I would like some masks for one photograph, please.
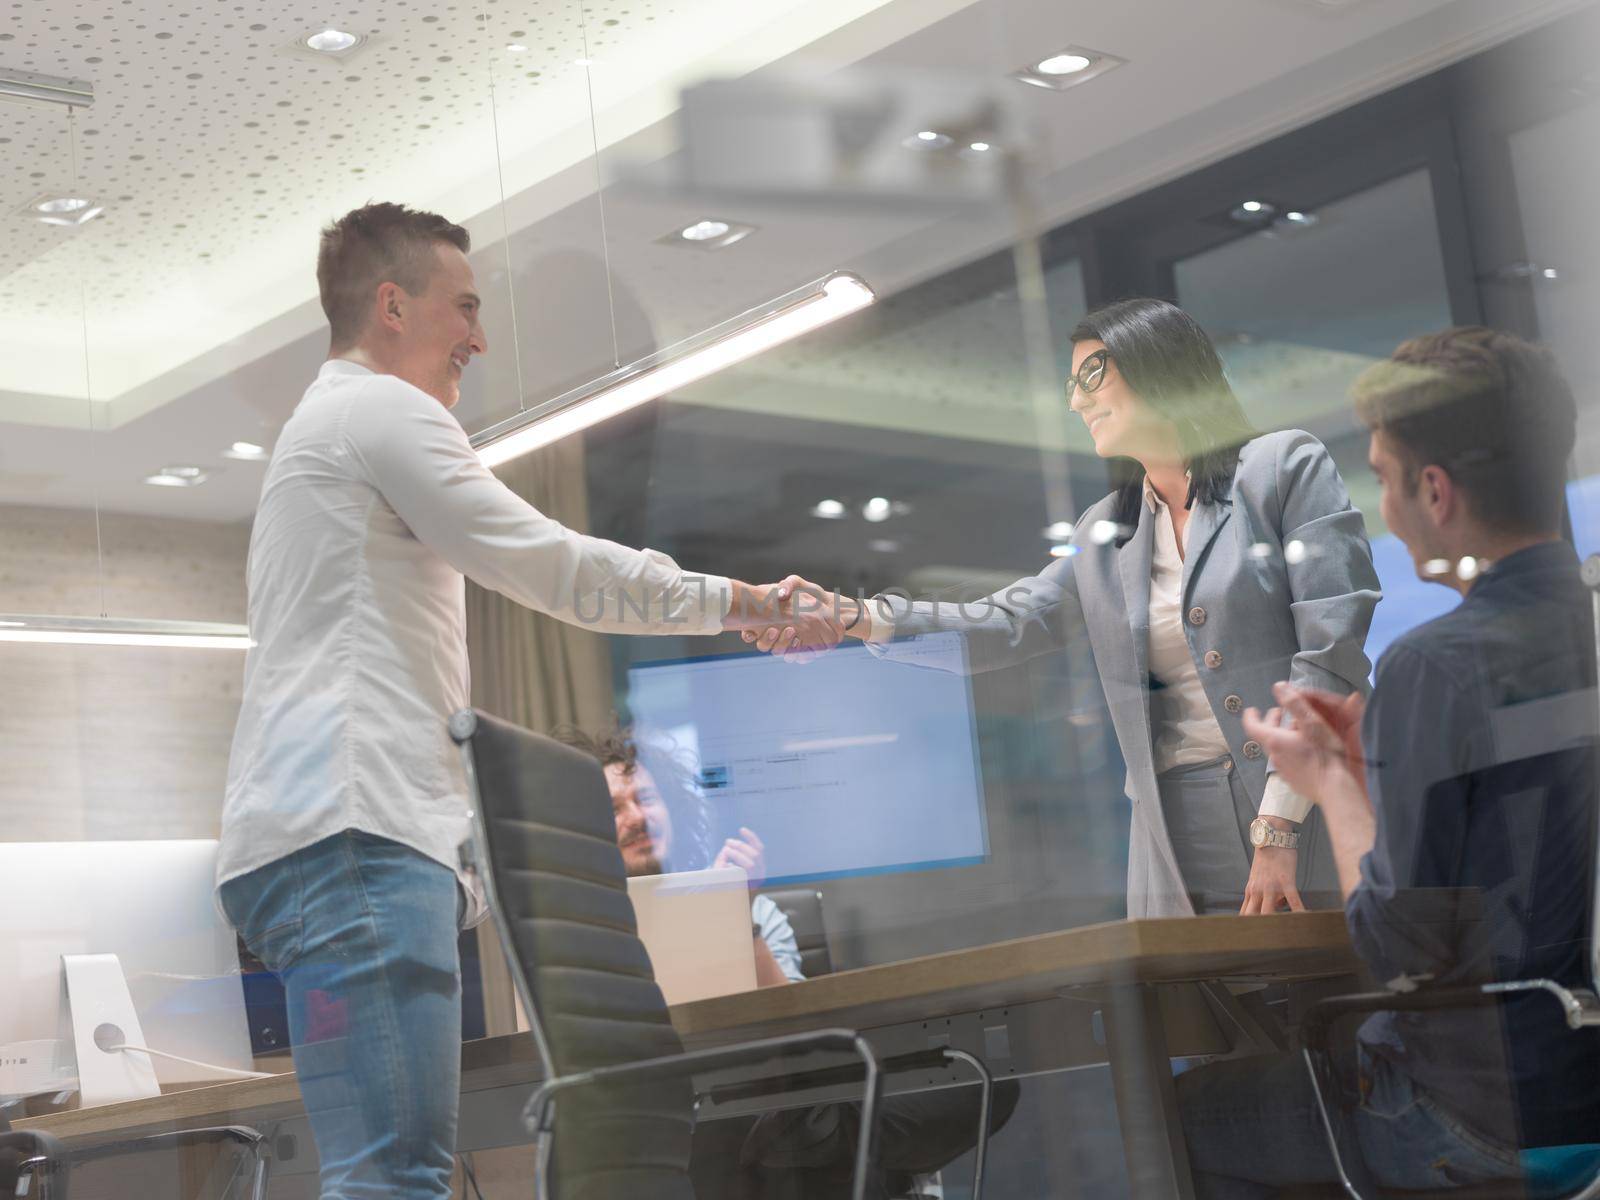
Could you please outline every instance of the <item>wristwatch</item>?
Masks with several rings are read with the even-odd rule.
[[[1297,831],[1282,831],[1274,827],[1266,818],[1257,816],[1249,825],[1249,839],[1252,846],[1257,848],[1268,847],[1297,848],[1301,834]]]

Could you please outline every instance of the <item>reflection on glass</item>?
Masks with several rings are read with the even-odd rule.
[[[1452,598],[1417,582],[1402,546],[1382,526],[1376,489],[1365,463],[1365,439],[1358,431],[1347,400],[1350,383],[1363,369],[1387,357],[1396,344],[1415,333],[1450,326],[1451,313],[1428,173],[1422,169],[1316,210],[1314,223],[1285,221],[1174,265],[1180,300],[1213,335],[1245,410],[1264,428],[1301,427],[1321,435],[1340,464],[1354,504],[1366,520],[1385,601],[1376,610],[1368,640],[1368,656],[1373,662],[1398,633],[1452,607]]]
[[[675,742],[695,761],[698,785],[708,801],[714,844],[738,837],[741,828],[757,830],[766,846],[766,878],[772,884],[793,884],[871,872],[971,865],[987,857],[987,829],[969,689],[963,667],[965,644],[955,631],[917,642],[891,662],[880,664],[861,646],[836,651],[801,672],[765,656],[707,659],[638,665],[630,671],[629,702],[640,738]],[[918,660],[955,659],[940,673],[931,673]],[[785,698],[780,706],[763,703],[778,690]],[[849,695],[853,703],[841,707],[831,698]]]

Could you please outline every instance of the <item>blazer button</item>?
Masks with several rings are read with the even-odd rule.
[[[1242,710],[1243,705],[1242,698],[1237,695],[1229,695],[1224,700],[1224,706],[1227,712],[1235,714]]]
[[[1205,653],[1204,657],[1204,661],[1207,667],[1211,669],[1217,669],[1221,667],[1223,663],[1223,657],[1218,650],[1210,650]]]
[[[1206,610],[1202,607],[1196,606],[1189,610],[1188,617],[1191,624],[1195,626],[1202,626],[1206,623],[1207,617]]]
[[[1263,756],[1263,750],[1260,744],[1253,740],[1246,742],[1243,746],[1243,752],[1246,758],[1251,760],[1258,759]]]

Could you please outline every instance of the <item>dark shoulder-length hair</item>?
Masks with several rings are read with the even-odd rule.
[[[1095,339],[1104,344],[1117,369],[1137,396],[1175,427],[1191,477],[1185,508],[1196,502],[1215,503],[1225,499],[1231,490],[1240,446],[1257,435],[1229,383],[1213,343],[1198,323],[1178,306],[1159,299],[1141,298],[1118,301],[1088,314],[1070,333],[1072,343]],[[1117,458],[1110,465],[1114,487],[1113,520],[1126,531],[1137,527],[1144,477],[1143,467],[1131,459]]]

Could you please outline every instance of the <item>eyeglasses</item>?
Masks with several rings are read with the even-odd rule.
[[[1065,382],[1065,399],[1071,404],[1076,391],[1081,388],[1084,394],[1092,394],[1098,390],[1104,382],[1109,355],[1108,349],[1102,349],[1087,356],[1074,374],[1069,374]]]

